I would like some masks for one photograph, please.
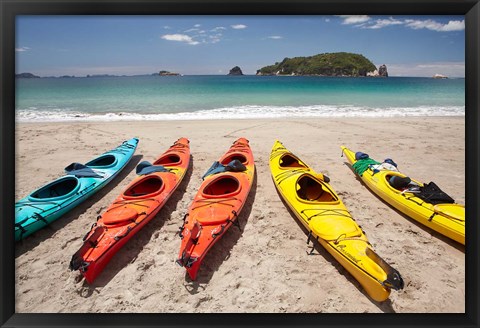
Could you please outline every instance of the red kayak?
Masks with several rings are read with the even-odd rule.
[[[88,283],[92,283],[119,249],[144,226],[153,219],[174,192],[184,177],[190,162],[190,155],[189,140],[185,138],[180,138],[152,164],[144,161],[137,166],[137,176],[97,220],[84,238],[84,242],[82,246],[72,257],[70,264],[70,270],[79,270],[83,275]]]
[[[220,158],[204,176],[204,180],[189,209],[179,233],[182,240],[178,259],[175,262],[181,266],[185,267],[191,279],[195,280],[201,263],[208,251],[223,235],[236,220],[249,194],[253,181],[255,168],[253,155],[247,139],[241,138],[234,142],[230,149]]]

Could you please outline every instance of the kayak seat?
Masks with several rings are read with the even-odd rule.
[[[57,192],[55,187],[52,187],[50,190],[50,196],[53,197],[58,197],[59,195],[59,193]]]
[[[110,225],[127,224],[135,221],[139,215],[137,211],[130,207],[122,206],[124,207],[115,208],[106,212],[102,216],[103,224]]]
[[[361,235],[361,231],[358,226],[351,218],[340,216],[324,215],[326,216],[318,216],[311,219],[310,224],[311,230],[318,236],[323,239],[328,241],[335,240],[340,237],[345,238],[356,237]]]
[[[49,184],[46,186],[32,193],[30,197],[37,199],[55,198],[56,197],[64,196],[70,193],[75,190],[78,185],[78,180],[73,177],[66,177]]]
[[[322,184],[308,175],[303,175],[297,182],[297,193],[298,197],[304,200],[310,201],[327,202],[331,202],[336,201],[332,194],[324,189]]]
[[[406,176],[405,177],[393,175],[386,175],[385,177],[392,188],[402,191],[406,189],[411,182],[410,178]]]
[[[236,194],[240,191],[241,187],[239,182],[236,178],[226,175],[228,176],[222,176],[216,179],[209,184],[203,189],[202,193],[206,198],[219,197],[223,197],[227,195],[231,195]]]
[[[153,175],[149,175],[151,176],[146,176],[137,183],[132,186],[126,190],[123,194],[124,197],[128,199],[128,198],[139,197],[152,196],[157,194],[162,191],[164,187],[164,183],[160,177]]]

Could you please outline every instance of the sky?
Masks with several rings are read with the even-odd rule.
[[[285,57],[312,56],[320,53],[347,52],[362,54],[378,66],[385,64],[390,76],[431,76],[441,74],[451,77],[465,77],[465,27],[464,16],[406,16],[331,15],[327,16],[16,16],[16,73],[28,72],[41,76],[56,76],[67,75],[82,76],[100,74],[127,75],[151,74],[164,70],[189,75],[227,74],[233,66],[239,66],[245,74],[254,74],[262,67],[282,61]]]

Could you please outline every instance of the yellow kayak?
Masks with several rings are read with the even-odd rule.
[[[401,212],[422,224],[464,245],[465,245],[465,209],[464,205],[455,203],[449,196],[440,191],[440,195],[444,195],[447,199],[450,198],[450,202],[435,201],[428,201],[423,197],[420,196],[425,184],[407,177],[398,171],[386,169],[375,170],[369,165],[361,176],[362,181],[378,196]],[[401,188],[394,188],[389,181],[392,177],[411,180],[411,183]],[[345,154],[349,162],[353,165],[357,163],[355,153],[344,146],[341,146],[343,154]]]
[[[270,168],[274,183],[280,194],[293,212],[309,232],[308,239],[314,238],[361,284],[369,296],[376,301],[380,302],[385,300],[389,297],[391,289],[399,290],[403,288],[404,284],[399,272],[389,265],[374,252],[364,233],[354,220],[339,197],[328,183],[329,179],[321,174],[315,172],[302,161],[285,148],[282,143],[277,140],[273,146],[270,157]]]

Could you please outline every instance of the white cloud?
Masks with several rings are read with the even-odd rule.
[[[393,25],[400,25],[404,24],[404,22],[400,20],[395,19],[391,17],[388,19],[378,19],[374,21],[373,25],[367,25],[363,26],[363,28],[374,29],[378,29]]]
[[[371,19],[368,15],[339,15],[339,17],[343,18],[343,20],[342,24],[348,25],[355,24],[365,23]]]
[[[15,48],[15,51],[18,52],[25,52],[31,49],[28,47],[21,47],[19,48]]]
[[[171,29],[171,27],[167,25],[163,26],[164,29]]]
[[[463,31],[465,28],[465,24],[464,20],[460,21],[450,21],[446,24],[443,24],[430,19],[428,20],[418,20],[407,19],[405,22],[406,26],[415,29],[426,29],[434,31],[442,32],[459,31]]]
[[[268,36],[267,38],[276,40],[283,39],[283,37],[281,36]]]
[[[201,27],[201,24],[195,24],[194,27],[199,28],[197,27]]]
[[[238,24],[234,25],[232,25],[230,26],[234,29],[243,29],[247,28],[247,26],[242,24]]]
[[[190,45],[207,44],[214,44],[220,42],[223,35],[224,34],[217,32],[223,29],[216,28],[207,32],[207,31],[196,28],[192,28],[185,31],[184,30],[184,34],[170,34],[162,35],[161,38],[165,40],[172,41],[182,42],[186,43]]]
[[[402,20],[391,17],[387,19],[373,19],[366,15],[340,15],[339,17],[343,18],[342,24],[347,25],[353,25],[357,28],[368,29],[379,29],[395,25],[401,25],[415,30],[424,29],[440,32],[463,31],[465,28],[465,20],[452,20],[447,23],[443,23],[430,19],[425,20],[409,19]]]
[[[463,20],[461,21],[450,21],[445,25],[443,27],[442,31],[461,31],[465,30],[465,21]]]
[[[217,32],[222,30],[226,30],[226,28],[221,26],[217,27],[216,27],[210,30],[212,32]]]
[[[220,42],[220,38],[213,36],[208,37],[210,38],[210,43],[214,44]]]
[[[189,36],[184,34],[169,34],[161,36],[162,39],[170,41],[184,42],[191,45],[195,45],[199,44],[199,42],[192,39],[193,38]]]

